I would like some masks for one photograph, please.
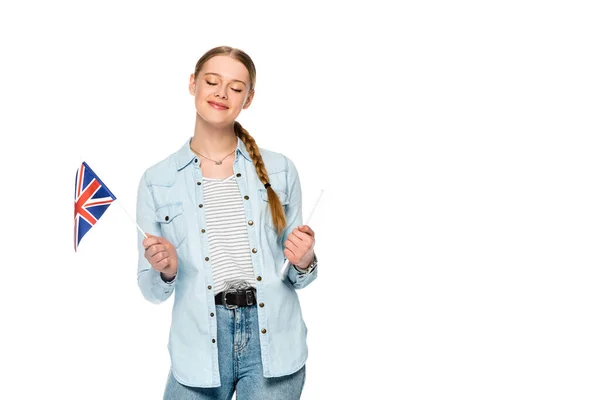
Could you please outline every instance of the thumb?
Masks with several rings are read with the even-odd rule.
[[[147,232],[145,234],[147,237],[147,239],[154,238],[158,239],[157,240],[157,243],[162,243],[162,238],[160,236],[156,236],[151,234]]]
[[[314,231],[307,225],[300,225],[298,228],[300,232],[307,234],[310,236],[314,237]]]

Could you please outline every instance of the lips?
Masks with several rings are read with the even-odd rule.
[[[213,101],[208,101],[209,104],[214,108],[218,110],[225,110],[229,108],[225,105],[225,104]]]

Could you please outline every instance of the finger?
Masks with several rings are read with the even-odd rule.
[[[308,248],[307,242],[306,242],[299,238],[295,235],[290,235],[286,241],[288,243],[283,245],[286,246],[295,253],[297,254],[302,251],[303,248]]]
[[[151,257],[150,255],[150,260],[154,263],[155,263],[163,259],[170,254],[168,252],[166,249],[161,249],[161,250],[154,252]]]
[[[154,255],[151,259],[151,264],[157,267],[161,267],[163,269],[167,266],[169,265],[169,254],[167,251],[163,251]]]
[[[148,234],[148,238],[143,239],[142,244],[143,245],[145,250],[146,250],[151,246],[154,244],[159,243],[161,242],[160,237],[155,236]]]
[[[297,258],[294,252],[289,249],[285,249],[283,253],[284,253],[284,256],[288,259],[291,264],[295,264],[300,261],[298,257]]]
[[[295,228],[291,233],[290,236],[294,236],[299,240],[305,240],[308,236],[306,233],[302,232],[299,228]]]
[[[286,249],[295,253],[298,249],[297,245],[296,245],[289,239],[285,241],[284,245],[284,249]]]
[[[152,244],[147,250],[146,248],[145,254],[149,257],[151,258],[158,253],[162,252],[167,251],[167,247],[163,244]]]
[[[159,245],[155,243],[150,245],[145,249],[145,253],[144,253],[147,258],[150,258],[156,254],[156,253],[161,250],[159,249],[158,248]]]
[[[305,254],[310,250],[312,245],[310,236],[308,239],[303,241],[296,238],[293,238],[289,241],[291,241],[291,246],[294,246],[290,249],[294,251],[294,254],[300,257]]]
[[[158,271],[160,272],[164,272],[169,269],[170,265],[170,261],[168,257],[164,259],[155,264],[153,268]]]
[[[314,241],[314,237],[306,233],[304,233],[296,229],[293,229],[291,237],[292,235],[297,239],[295,243],[299,245],[301,245],[298,241],[298,240],[302,242],[302,244],[309,248],[313,245]],[[287,238],[290,239],[290,237]]]
[[[294,234],[290,234],[287,240],[291,243],[289,244],[297,247],[301,245],[303,241],[301,238]]]

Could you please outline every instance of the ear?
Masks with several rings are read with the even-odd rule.
[[[252,102],[254,95],[254,90],[252,90],[248,96],[245,103],[244,104],[243,109],[247,109],[249,107]]]
[[[190,80],[188,89],[189,89],[190,94],[193,96],[195,96],[195,85],[196,85],[194,77],[194,73],[193,72],[190,76]]]

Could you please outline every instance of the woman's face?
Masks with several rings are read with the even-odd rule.
[[[242,63],[228,56],[215,56],[206,62],[194,81],[194,74],[191,73],[189,91],[195,98],[195,105],[198,115],[207,122],[218,127],[224,127],[232,125],[242,110],[248,108],[255,92],[250,92],[250,83],[248,70]]]

